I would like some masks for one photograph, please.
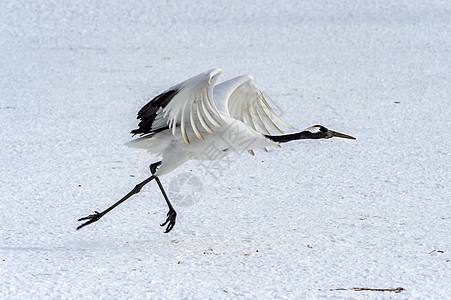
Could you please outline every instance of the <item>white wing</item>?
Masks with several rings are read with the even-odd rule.
[[[294,128],[285,121],[270,107],[263,94],[254,83],[252,76],[241,76],[217,85],[214,90],[216,106],[221,113],[237,119],[249,125],[255,130],[267,134],[275,133],[283,134],[283,132],[276,124],[274,120],[278,123],[287,128]]]
[[[152,134],[169,128],[174,136],[177,134],[177,130],[179,129],[186,143],[190,143],[187,133],[187,126],[191,127],[197,138],[204,139],[202,132],[214,133],[213,127],[221,127],[221,116],[213,100],[213,87],[217,79],[222,72],[222,69],[214,69],[200,74],[177,85],[172,87],[163,93],[153,99],[138,112],[138,119],[140,119],[139,128],[132,131],[135,134]]]
[[[221,113],[230,116],[247,124],[255,130],[262,133],[269,134],[275,132],[279,134],[285,133],[276,124],[274,120],[278,123],[287,128],[294,128],[285,121],[270,107],[263,94],[254,83],[252,76],[241,76],[217,85],[214,90],[216,106]],[[253,154],[252,150],[248,151]]]

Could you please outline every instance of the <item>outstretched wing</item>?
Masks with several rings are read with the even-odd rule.
[[[281,118],[270,106],[262,93],[255,84],[252,76],[241,76],[219,84],[215,88],[215,99],[217,107],[221,113],[228,115],[245,123],[257,131],[269,135],[273,133],[283,134],[281,127],[290,128],[294,128]],[[248,151],[253,154],[252,150]]]
[[[222,72],[222,69],[214,69],[200,74],[177,85],[170,88],[166,91],[153,99],[140,110],[137,118],[141,120],[137,128],[130,133],[143,135],[148,134],[152,134],[169,128],[174,136],[180,131],[186,143],[190,143],[187,133],[187,126],[191,127],[192,130],[199,139],[204,139],[202,132],[214,133],[213,127],[221,127],[221,117],[213,100],[213,87],[217,79]]]
[[[247,124],[255,130],[262,133],[269,134],[273,133],[284,134],[280,127],[294,128],[279,116],[270,106],[262,93],[255,84],[252,76],[240,76],[217,85],[215,88],[215,99],[217,107],[221,113],[237,119]]]

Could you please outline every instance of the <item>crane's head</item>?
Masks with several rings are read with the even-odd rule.
[[[355,138],[349,135],[344,134],[330,130],[325,127],[321,125],[315,125],[310,127],[305,130],[306,131],[311,133],[313,139],[328,138],[336,137],[350,139],[354,139],[355,141]]]

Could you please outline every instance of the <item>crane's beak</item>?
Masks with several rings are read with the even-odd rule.
[[[330,137],[336,137],[348,139],[352,139],[354,140],[357,139],[349,135],[344,134],[330,130],[329,131]]]

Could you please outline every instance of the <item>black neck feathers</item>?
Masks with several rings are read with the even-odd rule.
[[[327,138],[327,132],[323,132],[321,129],[320,131],[313,133],[309,131],[304,131],[296,133],[283,135],[266,135],[264,136],[274,142],[281,143],[283,143],[295,140],[304,139],[316,139]]]

